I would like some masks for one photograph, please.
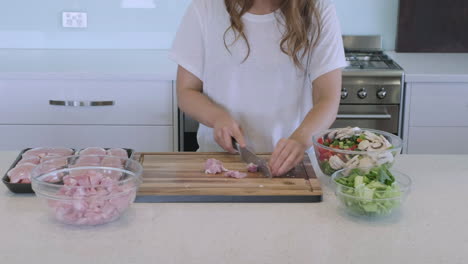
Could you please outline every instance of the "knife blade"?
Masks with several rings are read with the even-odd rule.
[[[243,148],[233,139],[233,147],[238,150],[241,158],[244,162],[248,164],[252,163],[258,166],[259,171],[263,173],[263,175],[271,179],[272,178],[272,174],[267,162],[267,161],[259,157],[252,151],[247,147]]]

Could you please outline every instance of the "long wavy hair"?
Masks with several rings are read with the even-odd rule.
[[[316,45],[317,41],[320,37],[321,31],[320,15],[317,9],[316,0],[284,0],[279,8],[282,15],[278,20],[284,27],[284,32],[280,44],[280,48],[282,52],[290,56],[296,67],[304,69],[303,60],[305,56],[309,54],[312,48]],[[247,52],[244,61],[250,56],[250,45],[245,33],[245,28],[241,18],[253,6],[254,0],[224,0],[227,11],[230,16],[230,25],[226,30],[224,34],[224,45],[229,52],[229,47],[241,38],[244,40],[247,46]],[[235,37],[232,43],[226,43],[226,36],[232,29]]]

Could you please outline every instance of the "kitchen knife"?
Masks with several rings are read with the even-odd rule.
[[[244,162],[248,164],[252,163],[256,165],[257,165],[258,168],[260,172],[261,172],[267,177],[271,179],[272,178],[272,174],[268,165],[267,161],[257,156],[254,152],[247,148],[247,147],[243,148],[238,144],[234,138],[233,137],[232,143],[234,148],[239,151],[241,158]]]

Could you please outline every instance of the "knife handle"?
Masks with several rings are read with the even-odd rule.
[[[235,138],[233,137],[231,137],[232,143],[233,148],[238,151],[239,151],[238,144]]]

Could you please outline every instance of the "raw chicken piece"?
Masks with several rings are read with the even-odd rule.
[[[32,181],[28,178],[26,179],[22,179],[20,183],[26,184],[30,184],[31,182]]]
[[[48,156],[68,156],[73,155],[74,151],[72,149],[66,148],[52,148],[43,147],[39,148],[34,148],[27,151],[21,156],[24,158],[29,157],[33,157],[33,156],[41,158]]]
[[[43,147],[39,148],[34,148],[27,151],[22,154],[23,159],[24,158],[31,157],[37,157],[41,158],[47,156],[48,150],[50,149],[46,148],[42,148]]]
[[[60,176],[59,178],[57,174],[54,175],[51,175],[46,177],[43,181],[50,183],[55,183],[60,182]]]
[[[251,173],[255,172],[258,172],[258,166],[255,164],[252,163],[248,164],[247,168],[248,172],[253,172]]]
[[[106,155],[106,150],[102,148],[98,147],[89,147],[85,149],[84,149],[79,152],[80,155]]]
[[[123,158],[128,158],[128,153],[124,149],[118,148],[113,148],[108,150],[107,151],[107,155],[120,157]]]
[[[52,167],[57,168],[55,169],[61,168],[67,165],[68,163],[68,158],[63,156],[44,156],[46,157],[42,158],[41,163],[43,163],[47,162],[47,164],[45,165]]]
[[[101,166],[105,167],[122,169],[123,167],[122,162],[122,158],[113,156],[106,156],[108,157],[104,157],[102,161]],[[115,180],[116,180],[120,179],[123,173],[121,171],[110,169],[104,169],[103,172],[104,176],[110,177]]]
[[[10,179],[11,184],[12,183],[19,183],[25,180],[24,184],[25,183],[30,182],[30,178],[32,170],[37,166],[33,164],[23,164],[18,166],[17,166],[9,171],[7,175]]]
[[[73,155],[74,151],[72,149],[66,148],[48,148],[47,155],[50,156],[68,156]]]
[[[244,173],[237,171],[227,171],[226,173],[225,171],[225,176],[239,179],[244,178],[248,175],[245,173]]]
[[[207,160],[205,164],[205,173],[208,174],[215,174],[225,172],[229,171],[225,168],[224,169],[222,162],[218,160],[211,158]]]
[[[118,168],[122,168],[122,158],[114,156],[107,156],[105,157],[104,157],[101,163],[102,166],[107,167]]]
[[[38,165],[41,161],[41,159],[39,157],[35,156],[26,156],[26,158],[23,157],[17,164],[17,165],[28,164]]]
[[[100,166],[101,164],[101,157],[97,156],[90,155],[86,156],[86,155],[84,156],[80,156],[76,162],[75,165],[84,166]]]

